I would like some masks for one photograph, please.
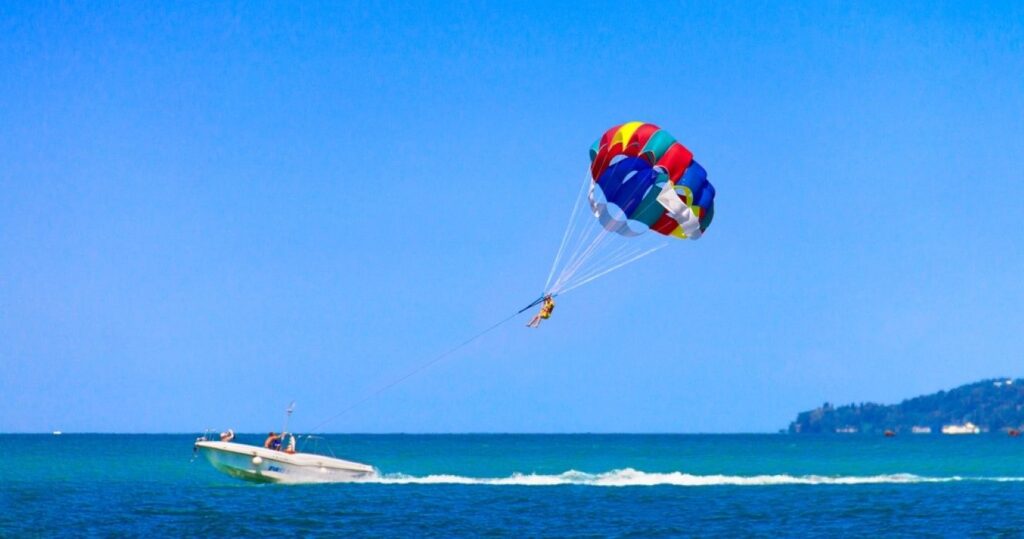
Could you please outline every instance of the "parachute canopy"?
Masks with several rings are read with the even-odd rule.
[[[630,122],[610,128],[590,149],[591,166],[589,199],[592,211],[605,229],[626,236],[632,236],[653,230],[663,235],[694,239],[699,239],[713,220],[715,189],[707,180],[707,174],[703,167],[694,160],[691,152],[664,130],[653,124],[641,122]]]
[[[610,128],[590,148],[590,169],[584,180],[545,285],[545,293],[558,294],[574,289],[648,255],[666,245],[656,234],[634,239],[651,229],[661,235],[689,239],[699,239],[710,225],[714,214],[715,188],[708,182],[706,170],[693,159],[692,153],[667,132],[650,123],[630,122]],[[585,203],[588,199],[591,212],[579,211]]]

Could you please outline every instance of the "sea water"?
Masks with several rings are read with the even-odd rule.
[[[326,435],[337,456],[377,466],[380,476],[361,482],[302,485],[255,485],[223,475],[192,453],[193,435],[64,435],[4,435],[7,447],[0,471],[0,537],[101,536],[375,536],[432,537],[465,536],[726,536],[855,537],[882,536],[1024,536],[1024,439],[994,434],[971,436],[903,435],[892,438],[867,436],[727,435]],[[242,434],[237,441],[259,444],[263,436]]]

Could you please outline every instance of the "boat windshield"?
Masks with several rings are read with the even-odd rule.
[[[299,445],[299,452],[317,454],[334,458],[337,458],[328,442],[324,437],[312,435],[306,435],[301,437],[301,441]]]

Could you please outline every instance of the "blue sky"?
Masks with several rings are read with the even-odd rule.
[[[307,429],[534,299],[544,283],[593,142],[609,126],[638,119],[663,125],[694,152],[718,190],[715,222],[702,240],[672,246],[561,298],[555,316],[536,332],[513,322],[323,427],[337,432],[771,432],[820,402],[893,401],[987,377],[1022,375],[1024,283],[1020,200],[1024,199],[1024,7],[1018,3],[591,3],[267,3],[263,4],[39,2],[0,5],[0,390],[0,430],[158,432],[227,428],[262,431],[278,426],[287,401],[298,400],[295,428]]]

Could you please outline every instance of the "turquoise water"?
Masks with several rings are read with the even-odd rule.
[[[375,465],[382,475],[371,482],[305,485],[253,485],[222,475],[201,459],[191,462],[193,435],[72,435],[5,435],[9,448],[0,477],[0,536],[199,536],[203,535],[282,536],[648,536],[1020,536],[1024,531],[1024,440],[999,435],[870,437],[759,435],[332,435],[327,437],[338,456]],[[241,435],[237,441],[258,443],[262,436]]]

